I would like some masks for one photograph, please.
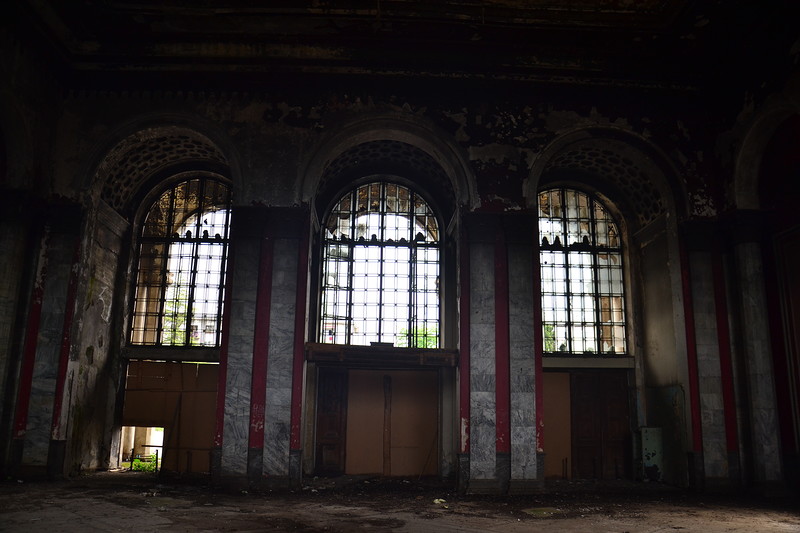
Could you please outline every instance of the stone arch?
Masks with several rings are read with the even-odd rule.
[[[735,159],[733,191],[734,206],[739,209],[761,209],[761,205],[759,192],[761,168],[764,154],[776,131],[786,120],[800,112],[800,100],[780,96],[773,99],[764,108],[752,121],[742,141],[741,147]]]
[[[584,176],[587,182],[596,183],[597,192],[614,197],[615,202],[629,220],[639,228],[645,227],[666,213],[673,213],[683,218],[688,212],[686,196],[675,178],[676,172],[666,157],[657,148],[628,132],[603,128],[578,130],[563,135],[548,145],[534,161],[524,191],[527,202],[533,205],[540,182]]]
[[[237,153],[232,143],[212,126],[187,117],[159,115],[135,120],[118,128],[107,144],[99,150],[92,170],[89,174],[91,195],[102,200],[119,213],[128,216],[135,210],[137,201],[147,192],[146,185],[152,185],[157,181],[190,169],[218,174],[232,181],[235,187],[241,180]]]
[[[340,164],[349,159],[360,149],[376,161],[381,158],[381,153],[392,153],[396,156],[404,152],[411,154],[416,166],[425,166],[430,169],[438,167],[438,176],[445,180],[452,191],[454,204],[477,207],[478,199],[475,178],[470,168],[467,157],[456,143],[423,119],[398,114],[364,117],[356,119],[337,128],[335,133],[319,144],[309,159],[299,179],[300,189],[296,193],[298,202],[308,201],[312,203],[325,180],[329,180],[336,161]]]

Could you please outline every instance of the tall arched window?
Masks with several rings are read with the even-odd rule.
[[[538,200],[543,333],[545,353],[571,355],[627,354],[622,245],[618,226],[598,199],[581,191],[563,188],[540,191]]]
[[[385,343],[396,346],[434,348],[439,346],[440,320],[439,287],[440,263],[440,231],[437,219],[427,202],[417,192],[396,183],[380,181],[359,186],[342,195],[326,218],[322,232],[322,265],[319,340],[324,343],[367,345],[374,343]]]
[[[224,295],[226,258],[228,253],[231,197],[228,185],[217,179],[200,177],[181,182],[163,192],[152,204],[144,217],[138,243],[138,259],[130,336],[130,343],[136,345],[173,346],[219,346]]]

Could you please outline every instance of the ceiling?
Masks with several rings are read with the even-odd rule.
[[[361,74],[403,77],[502,79],[558,83],[693,88],[713,83],[739,83],[745,78],[772,76],[791,62],[790,52],[799,35],[789,1],[611,0],[348,0],[288,0],[267,2],[250,0],[16,0],[19,27],[33,30],[64,69],[74,75],[134,74],[236,76],[283,73]]]

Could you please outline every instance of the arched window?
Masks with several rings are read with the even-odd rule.
[[[200,177],[182,182],[163,192],[152,204],[144,217],[138,243],[138,267],[136,271],[130,343],[136,345],[173,346],[219,346],[220,340],[226,259],[228,254],[231,195],[228,185],[216,179]]]
[[[404,347],[435,348],[439,346],[440,322],[439,288],[440,262],[440,231],[437,219],[427,202],[417,192],[396,183],[381,181],[362,185],[345,193],[329,213],[321,230],[322,263],[319,341],[325,343],[365,345],[380,343]]]
[[[539,192],[539,232],[544,352],[557,355],[592,355],[627,354],[622,248],[619,228],[602,203],[592,196],[580,191],[563,188],[557,188]]]

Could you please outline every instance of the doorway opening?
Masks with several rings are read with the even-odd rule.
[[[121,431],[119,463],[122,469],[149,471],[158,472],[163,456],[164,427],[134,426],[123,426]]]
[[[316,426],[316,472],[323,475],[376,475],[386,477],[421,477],[439,475],[440,424],[439,403],[439,373],[435,370],[405,370],[351,369],[332,367],[320,367],[319,372]]]
[[[632,459],[633,435],[630,425],[630,405],[628,395],[628,373],[623,370],[574,370],[570,371],[550,371],[544,373],[544,423],[547,430],[545,441],[545,477],[549,479],[633,479]]]

